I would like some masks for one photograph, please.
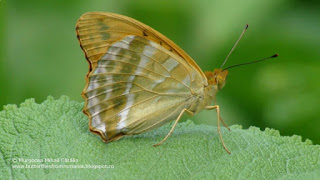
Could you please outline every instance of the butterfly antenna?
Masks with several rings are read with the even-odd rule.
[[[274,58],[280,56],[277,54],[275,54],[271,56],[266,58],[250,62],[243,63],[235,65],[230,66],[222,70],[222,71],[235,67],[244,65],[251,64],[259,62],[270,59],[270,58]]]
[[[234,50],[237,45],[241,39],[243,35],[248,28],[248,24],[247,24],[240,36],[231,50],[224,61],[220,68],[221,70],[222,68],[228,59],[231,54]]]

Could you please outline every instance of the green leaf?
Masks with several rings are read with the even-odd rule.
[[[106,144],[97,136],[88,131],[88,119],[82,112],[83,103],[70,101],[68,97],[63,96],[59,100],[55,100],[51,97],[41,104],[36,104],[34,99],[30,99],[21,104],[19,108],[15,105],[7,105],[0,113],[0,179],[73,179],[77,178],[90,179],[155,179],[175,178],[208,179],[285,179],[320,179],[320,145],[312,145],[310,139],[302,143],[301,136],[281,137],[278,131],[271,129],[266,129],[262,131],[254,126],[244,131],[239,125],[231,126],[231,132],[222,127],[223,138],[232,155],[227,154],[221,144],[215,127],[204,125],[195,125],[190,121],[180,123],[167,141],[159,147],[151,146],[160,141],[170,130],[170,123],[156,130],[139,135],[127,137],[118,141]],[[62,162],[68,160],[72,162]]]

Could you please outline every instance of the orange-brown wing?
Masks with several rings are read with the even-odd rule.
[[[177,118],[180,113],[184,108],[188,108],[196,99],[194,96],[201,94],[203,90],[203,86],[208,82],[202,71],[188,55],[170,40],[151,28],[133,19],[120,15],[109,13],[94,13],[87,13],[80,17],[77,24],[77,33],[80,44],[90,65],[86,80],[86,86],[82,93],[82,95],[86,101],[84,112],[89,118],[89,126],[91,131],[98,134],[106,141],[110,141],[115,140],[124,135],[137,134],[158,127],[164,123]]]
[[[160,44],[160,45],[177,55],[181,57],[185,60],[197,70],[198,70],[202,77],[202,78],[206,80],[206,78],[204,74],[197,64],[195,63],[189,55],[172,41],[168,38],[152,28],[136,20],[129,17],[117,14],[112,13],[100,12],[88,12],[81,16],[78,21],[76,27],[77,35],[80,42],[81,47],[85,53],[87,59],[90,63],[90,68],[89,73],[97,65],[97,61],[104,55],[109,47],[112,43],[120,40],[129,35],[143,36],[147,39]]]

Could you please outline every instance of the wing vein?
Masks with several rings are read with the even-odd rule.
[[[86,108],[88,108],[88,109],[96,106],[99,105],[104,102],[107,101],[117,98],[123,96],[136,93],[138,92],[145,91],[143,90],[139,90],[135,91],[132,91],[127,93],[123,93],[119,95],[110,97],[111,98],[105,99],[94,105]]]
[[[128,81],[119,81],[117,82],[108,84],[101,86],[98,88],[87,91],[86,92],[86,93],[91,92],[98,89],[108,86],[113,85],[119,83],[125,83],[123,84],[131,83],[138,86],[139,87],[143,89],[148,92],[154,93],[160,95],[190,95],[190,93],[161,93],[147,89],[146,89],[140,85],[134,82]]]
[[[92,100],[90,99],[95,98],[103,94],[105,94],[111,92],[115,90],[125,89],[128,87],[122,87],[113,89],[112,88],[107,90],[108,91],[104,91],[100,93],[94,95],[87,98],[87,100]]]
[[[167,78],[168,77],[172,77],[170,76],[165,76],[156,72],[153,71],[141,66],[127,62],[119,60],[112,60],[108,59],[108,61],[113,61],[122,63],[132,65],[140,68],[145,70],[156,74]],[[97,67],[115,67],[113,66],[102,66],[98,64]],[[124,57],[126,56],[121,56]]]
[[[155,126],[160,123],[164,120],[166,119],[177,111],[177,109],[178,109],[180,108],[175,108],[175,110],[168,114],[163,118],[158,121],[156,122],[158,123],[156,123],[151,126],[146,127],[143,129],[139,131],[142,132]],[[140,118],[138,119],[133,122],[129,124],[126,125],[129,126],[133,124],[133,123],[137,123],[138,122],[142,119],[144,119],[142,118],[151,114],[151,113],[148,114],[142,117],[138,117]],[[175,106],[179,103],[175,103],[170,106],[165,109],[168,109],[173,107],[177,107]],[[137,124],[136,127],[138,126]]]
[[[110,117],[107,119],[106,118],[106,122],[107,120],[114,117],[120,113],[121,113],[126,110],[132,108],[132,107],[140,104],[144,102],[152,99],[158,96],[159,95],[155,95],[153,96],[152,96],[146,99],[142,100],[139,102],[137,102],[128,107],[123,109],[114,115]],[[91,115],[91,117],[93,117],[101,113],[102,112],[109,110],[110,108],[114,108],[112,107],[108,108],[110,107],[103,109]]]

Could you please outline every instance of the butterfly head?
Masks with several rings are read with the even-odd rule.
[[[228,71],[226,70],[218,69],[214,69],[214,71],[212,72],[205,72],[206,78],[207,76],[208,83],[209,85],[213,85],[217,90],[219,90],[223,88],[225,84],[227,75],[228,75]]]

